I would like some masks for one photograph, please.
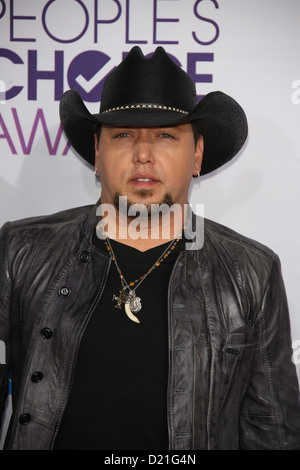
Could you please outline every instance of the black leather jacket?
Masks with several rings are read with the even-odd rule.
[[[176,260],[169,286],[169,360],[168,417],[170,449],[300,449],[300,416],[298,382],[291,358],[292,354],[288,311],[278,258],[270,249],[206,219],[203,249],[182,251]],[[97,221],[96,208],[91,206],[64,211],[51,216],[28,219],[3,225],[0,239],[0,339],[6,343],[6,364],[1,365],[0,386],[2,411],[6,399],[8,369],[12,371],[13,414],[6,444],[8,449],[51,449],[67,402],[82,334],[103,290],[110,265],[110,258],[98,250],[91,242]]]

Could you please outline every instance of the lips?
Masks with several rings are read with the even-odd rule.
[[[132,176],[134,177],[129,178],[131,179],[128,181],[136,186],[151,186],[157,183],[159,183],[159,181],[154,175],[150,174],[136,174]]]

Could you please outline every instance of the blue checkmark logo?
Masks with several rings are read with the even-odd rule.
[[[85,51],[76,56],[70,64],[67,77],[70,88],[78,90],[83,100],[89,102],[99,102],[101,95],[104,81],[108,73],[115,67],[111,65],[111,58],[102,52],[98,51],[94,51]]]

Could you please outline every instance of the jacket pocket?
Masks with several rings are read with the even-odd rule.
[[[235,332],[228,334],[227,339],[222,349],[221,360],[221,377],[220,404],[219,411],[224,407],[226,401],[230,398],[233,400],[240,400],[248,384],[250,375],[249,371],[251,367],[253,357],[258,341],[259,337],[258,333],[250,333]]]

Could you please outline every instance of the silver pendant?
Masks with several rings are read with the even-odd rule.
[[[134,295],[130,294],[129,293],[129,298],[130,310],[134,313],[136,313],[141,310],[142,306],[141,305],[141,300],[139,297],[138,298],[134,292]]]

